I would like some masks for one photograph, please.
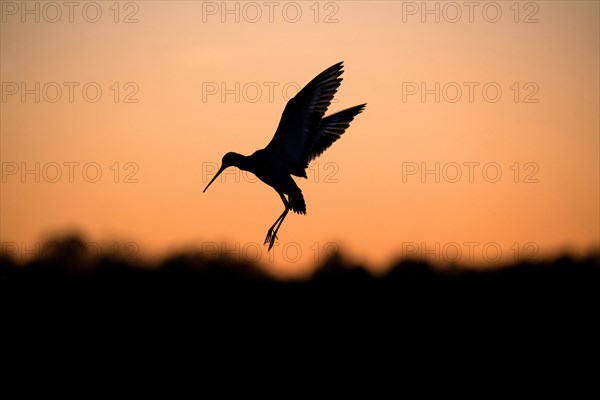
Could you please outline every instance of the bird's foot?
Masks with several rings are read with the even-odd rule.
[[[273,241],[276,237],[274,234],[274,230],[272,227],[268,232],[265,239],[264,244],[265,245],[268,243]]]
[[[273,228],[270,228],[265,239],[264,244],[265,246],[268,242],[269,244],[269,246],[268,251],[270,251],[273,246],[275,241],[277,238]]]

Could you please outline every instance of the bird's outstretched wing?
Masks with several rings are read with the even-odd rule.
[[[349,126],[354,117],[363,111],[367,104],[361,104],[336,113],[322,119],[316,134],[311,138],[311,142],[307,143],[305,157],[306,165],[321,154],[335,142],[345,131]]]
[[[293,98],[288,101],[273,139],[265,148],[284,165],[288,167],[289,171],[294,175],[306,177],[305,169],[308,165],[306,154],[308,150],[307,145],[315,142],[321,121],[342,80],[340,76],[343,72],[343,62],[339,62],[322,72],[312,80]]]

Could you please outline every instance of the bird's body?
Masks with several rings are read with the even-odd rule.
[[[242,170],[251,172],[259,179],[266,184],[274,188],[279,193],[288,195],[291,208],[294,212],[306,214],[306,207],[302,193],[300,189],[288,171],[279,164],[278,158],[273,156],[272,152],[261,148],[248,157],[234,153],[228,153],[237,159],[235,166]]]
[[[362,111],[367,104],[362,104],[322,118],[340,84],[343,65],[340,62],[325,70],[311,81],[293,98],[287,103],[277,130],[271,142],[264,148],[246,156],[231,152],[224,155],[221,168],[206,187],[204,192],[226,167],[233,166],[253,173],[262,181],[276,190],[285,205],[285,210],[268,231],[265,244],[269,243],[269,251],[273,246],[277,232],[290,209],[299,214],[306,214],[306,206],[302,192],[291,175],[306,178],[306,169],[310,161],[317,157],[342,135],[354,117]]]

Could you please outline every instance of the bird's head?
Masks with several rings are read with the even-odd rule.
[[[223,156],[222,161],[222,169],[226,168],[230,166],[235,166],[237,165],[237,161],[240,156],[239,154],[232,152],[228,152]]]
[[[244,156],[233,152],[229,152],[223,156],[222,160],[222,164],[219,170],[206,187],[203,192],[204,193],[208,188],[224,170],[228,167],[233,166],[237,166],[239,163],[239,159]]]

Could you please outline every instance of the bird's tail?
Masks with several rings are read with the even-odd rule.
[[[288,195],[288,202],[292,211],[293,211],[298,214],[306,214],[306,206],[304,198],[302,193],[300,189],[298,189],[298,191]]]

